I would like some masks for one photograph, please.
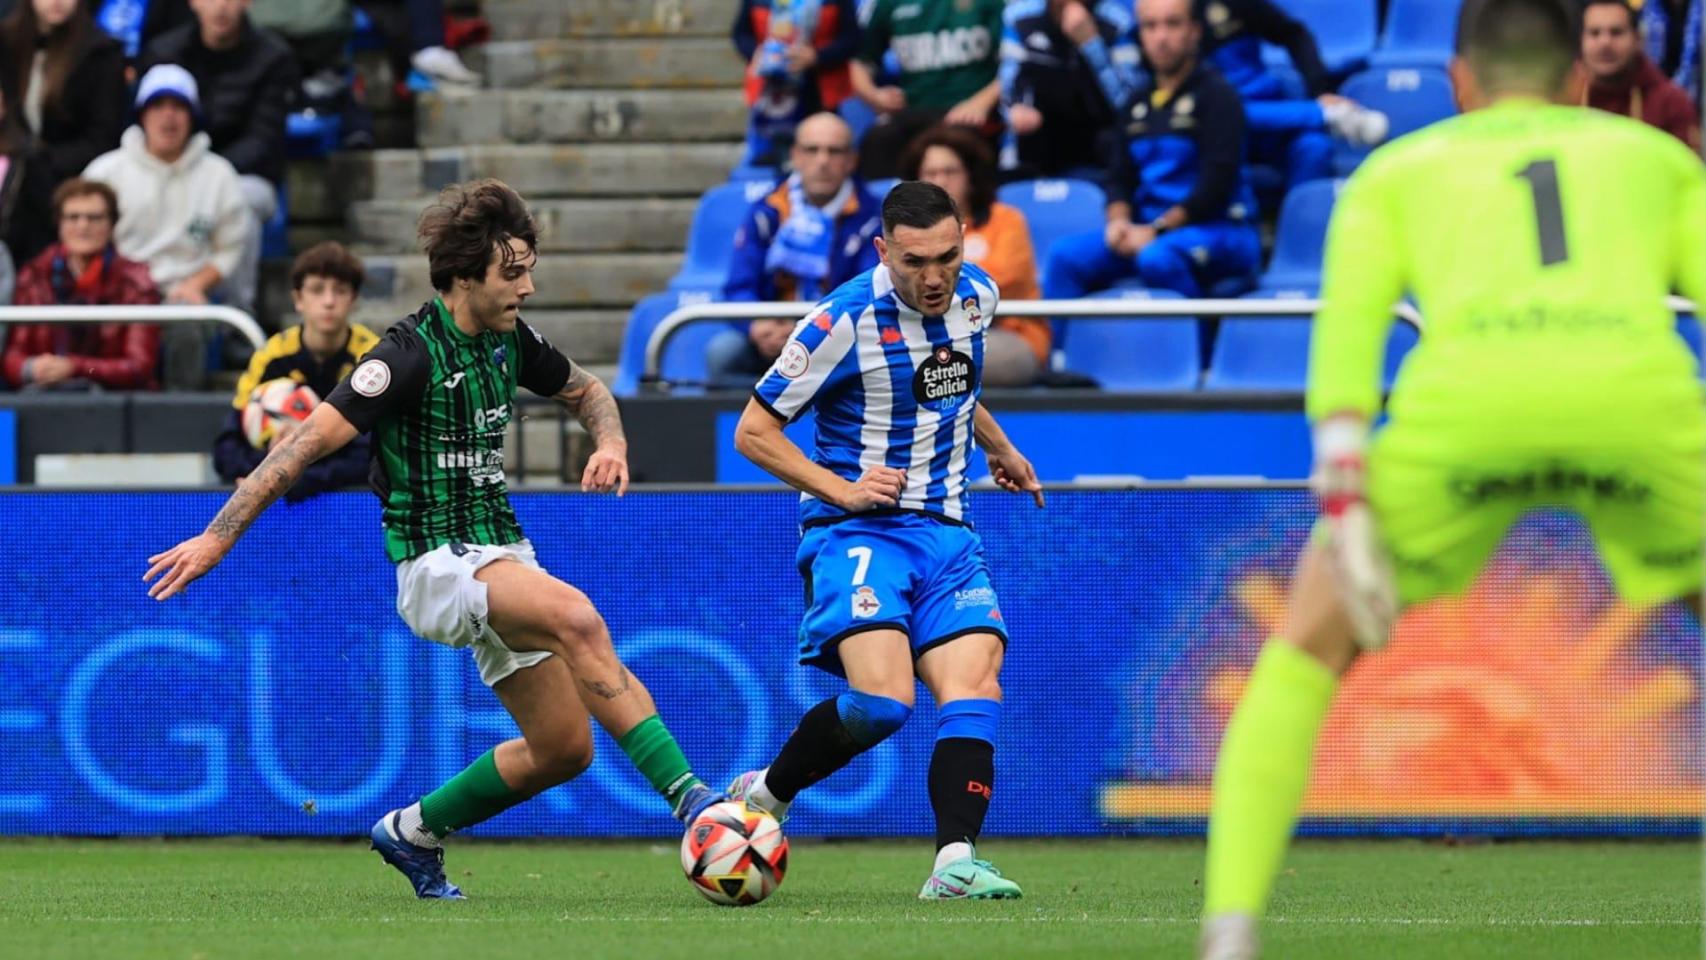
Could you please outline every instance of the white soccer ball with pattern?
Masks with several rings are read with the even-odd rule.
[[[695,889],[710,902],[726,906],[748,906],[766,899],[781,883],[787,867],[788,844],[775,817],[742,801],[732,800],[711,805],[689,825],[681,845],[682,868]]]
[[[241,415],[241,425],[246,438],[256,449],[264,449],[271,441],[279,424],[285,421],[299,422],[306,419],[320,400],[314,390],[289,378],[278,378],[263,383],[254,388]]]

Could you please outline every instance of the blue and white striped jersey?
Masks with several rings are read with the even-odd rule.
[[[985,338],[999,298],[997,286],[983,269],[964,263],[951,307],[943,317],[927,317],[900,301],[886,267],[879,265],[842,285],[801,320],[777,360],[755,387],[756,398],[780,419],[790,422],[810,406],[817,410],[814,461],[852,482],[873,465],[905,469],[908,474],[899,509],[927,514],[958,523],[969,523],[966,475],[973,448],[973,416],[980,392]],[[802,493],[801,525],[815,525],[847,516],[840,508]]]

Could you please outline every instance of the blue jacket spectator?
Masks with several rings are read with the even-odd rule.
[[[1128,101],[1142,81],[1135,17],[1130,0],[1097,0],[1092,8],[1079,0],[1015,0],[1006,5],[998,74],[1009,133],[1002,151],[1002,168],[1022,170],[1021,176],[1063,176],[1079,168],[1097,165],[1101,159],[1096,140],[1098,132],[1112,121],[1114,108]]]
[[[745,95],[752,111],[746,163],[767,166],[779,163],[800,119],[824,110],[835,111],[852,93],[850,62],[859,47],[860,37],[856,10],[851,0],[742,0],[733,25],[732,41],[746,63]]]
[[[1197,12],[1204,26],[1203,56],[1237,89],[1248,118],[1250,160],[1281,168],[1289,184],[1333,176],[1333,136],[1364,147],[1384,140],[1389,125],[1386,117],[1330,92],[1331,80],[1314,38],[1306,26],[1283,11],[1271,0],[1197,0]],[[1305,99],[1299,99],[1262,60],[1263,41],[1286,49],[1304,87]]]
[[[1058,240],[1049,256],[1046,298],[1077,298],[1126,279],[1140,278],[1145,286],[1197,297],[1219,280],[1253,274],[1259,262],[1259,247],[1253,195],[1243,173],[1245,126],[1243,107],[1235,89],[1213,68],[1197,60],[1199,25],[1190,17],[1188,0],[1140,0],[1139,13],[1145,55],[1156,75],[1122,110],[1123,124],[1109,160],[1107,228]]]
[[[856,159],[850,127],[835,114],[820,113],[800,123],[790,155],[793,173],[778,189],[755,203],[735,237],[730,271],[723,293],[724,300],[734,302],[819,300],[843,283],[879,263],[872,239],[881,231],[881,202],[852,177]],[[717,335],[707,346],[707,373],[713,385],[749,388],[781,351],[794,325],[789,320],[760,320]]]

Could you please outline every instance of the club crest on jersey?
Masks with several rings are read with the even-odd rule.
[[[966,297],[962,303],[962,310],[968,323],[974,331],[981,326],[982,317],[978,299],[974,297]]]
[[[877,614],[881,608],[881,604],[871,586],[865,585],[857,588],[852,596],[851,605],[852,617],[859,619],[867,619]]]
[[[507,375],[507,348],[503,345],[499,345],[493,350],[492,357],[493,363],[499,367]]]
[[[913,381],[914,400],[921,406],[946,414],[956,410],[972,392],[976,377],[975,368],[970,357],[945,344],[934,348],[931,355],[919,366]]]

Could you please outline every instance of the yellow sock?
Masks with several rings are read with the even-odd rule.
[[[1337,685],[1337,677],[1316,658],[1277,638],[1265,646],[1250,676],[1243,696],[1225,732],[1216,765],[1205,877],[1205,917],[1233,912],[1261,916],[1288,846],[1310,770],[1315,742]]]

